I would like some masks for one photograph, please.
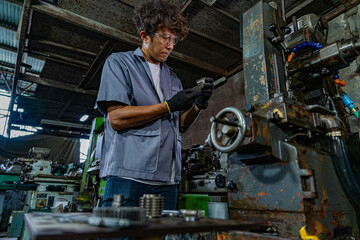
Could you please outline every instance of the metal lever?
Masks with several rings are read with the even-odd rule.
[[[241,127],[238,123],[227,121],[229,120],[220,119],[215,117],[211,117],[210,120],[210,122],[214,122],[223,124],[235,127]]]
[[[291,52],[291,50],[285,46],[283,42],[282,42],[284,38],[282,37],[285,35],[290,33],[291,31],[291,29],[287,27],[283,29],[283,36],[279,36],[277,32],[277,26],[276,24],[272,24],[269,26],[269,30],[274,33],[274,38],[271,39],[271,42],[276,45],[279,44],[283,49],[286,56],[290,54]]]

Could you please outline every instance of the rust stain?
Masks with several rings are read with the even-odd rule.
[[[327,195],[326,191],[324,187],[322,187],[322,197],[323,195],[322,201],[320,206],[319,217],[320,219],[324,220],[326,216],[325,217],[326,213],[326,208],[329,204],[328,196]]]
[[[333,220],[329,222],[331,223],[330,224],[334,225],[336,227],[340,226],[341,222],[342,217],[343,219],[343,214],[339,212],[335,213],[332,213]]]
[[[328,232],[326,227],[321,223],[320,222],[315,220],[316,221],[313,221],[311,225],[311,229],[310,234],[313,235],[318,236],[322,234],[323,233]]]
[[[258,32],[260,28],[261,24],[260,19],[256,19],[256,20],[252,22],[244,29],[243,33],[244,35],[242,36],[247,37],[251,37],[251,36],[254,32]]]
[[[273,102],[273,100],[269,100],[266,104],[261,107],[261,109],[265,109],[271,106]]]
[[[224,232],[222,234],[218,235],[216,235],[216,240],[225,240],[230,239],[228,235]]]
[[[258,196],[265,196],[267,194],[263,191],[262,191],[258,193]]]
[[[260,82],[262,86],[263,84],[265,86],[266,85],[265,81],[265,77],[263,74],[260,78]]]
[[[295,194],[300,197],[300,193],[298,192]]]
[[[324,187],[322,187],[322,196],[323,194],[322,204],[326,205],[325,206],[329,205],[328,197],[326,191]]]
[[[254,95],[253,100],[254,102],[258,100],[258,95]]]
[[[280,189],[280,192],[284,192],[284,189]]]

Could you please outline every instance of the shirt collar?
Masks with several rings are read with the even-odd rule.
[[[140,47],[139,47],[134,51],[134,55],[139,56],[145,59],[143,53],[144,52],[142,52]]]
[[[134,51],[134,55],[137,56],[141,57],[142,58],[146,61],[146,60],[141,49],[141,47],[139,47]],[[162,67],[168,68],[173,69],[171,68],[164,62],[159,63],[161,64],[161,68]]]

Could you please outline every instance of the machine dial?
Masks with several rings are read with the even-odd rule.
[[[223,175],[219,174],[220,175],[217,175],[215,179],[215,183],[218,188],[224,188],[225,186],[225,177]]]
[[[246,122],[244,117],[240,110],[236,108],[232,107],[228,107],[221,110],[216,116],[211,118],[210,120],[212,123],[210,135],[211,137],[211,141],[213,145],[218,151],[227,153],[235,151],[242,143],[245,137],[246,129]]]

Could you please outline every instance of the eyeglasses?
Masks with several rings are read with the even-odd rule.
[[[179,37],[177,36],[173,36],[169,34],[165,33],[159,33],[151,32],[149,33],[155,36],[158,36],[161,43],[168,45],[172,42],[174,46],[178,43],[179,39]]]

